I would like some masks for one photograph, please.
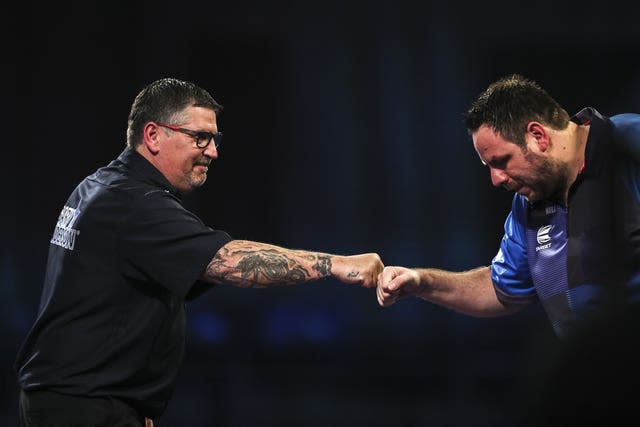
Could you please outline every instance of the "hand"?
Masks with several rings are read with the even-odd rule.
[[[391,266],[385,267],[378,277],[378,281],[376,293],[379,304],[383,307],[388,307],[398,300],[417,293],[421,291],[422,287],[419,275],[415,270],[403,267]]]
[[[367,253],[358,255],[335,257],[332,269],[332,275],[343,283],[360,285],[366,288],[371,288],[376,287],[379,274],[383,271],[384,266],[378,254],[374,253]]]

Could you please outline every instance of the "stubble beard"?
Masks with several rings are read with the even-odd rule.
[[[566,164],[554,159],[548,159],[533,153],[529,152],[524,157],[533,165],[534,175],[531,179],[523,180],[524,184],[533,190],[532,194],[528,197],[529,202],[537,202],[545,200],[563,201],[567,189],[569,172]]]

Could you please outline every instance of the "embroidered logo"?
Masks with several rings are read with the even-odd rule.
[[[74,249],[76,236],[80,234],[80,231],[72,228],[80,212],[78,209],[64,206],[59,216],[51,241],[51,243],[62,247],[66,249],[72,250]]]
[[[538,229],[536,238],[539,245],[536,248],[536,252],[551,247],[551,238],[550,233],[554,226],[552,225],[545,225]]]

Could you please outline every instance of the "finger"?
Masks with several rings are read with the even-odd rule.
[[[383,296],[382,306],[384,307],[388,307],[394,304],[397,300],[394,296],[387,295],[389,296]]]
[[[383,291],[381,287],[377,287],[376,292],[378,301],[380,305],[384,307],[385,305],[385,296]]]
[[[383,307],[387,307],[391,305],[395,302],[395,297],[392,295],[385,292],[384,291],[381,287],[378,287],[376,291],[378,301],[379,305]]]
[[[379,281],[381,285],[386,287],[391,280],[396,276],[395,270],[391,267],[385,267],[381,273],[380,276]]]
[[[368,271],[366,276],[367,278],[367,283],[363,285],[367,288],[370,288],[377,287],[379,280],[379,278],[382,272],[382,267],[380,267],[380,264],[376,264],[369,270]]]
[[[393,279],[388,282],[386,287],[384,289],[390,292],[398,292],[405,285],[407,281],[406,279],[406,275],[402,274],[398,274],[400,275],[396,275]]]
[[[384,304],[383,299],[381,295],[381,291],[379,286],[376,291],[376,295],[378,303],[380,306],[384,307]]]

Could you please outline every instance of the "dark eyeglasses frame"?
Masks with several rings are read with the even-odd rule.
[[[215,132],[215,133],[204,131],[197,131],[166,124],[156,122],[157,125],[175,131],[182,133],[194,138],[197,147],[203,149],[207,147],[213,139],[215,148],[218,149],[222,140],[223,132]]]

